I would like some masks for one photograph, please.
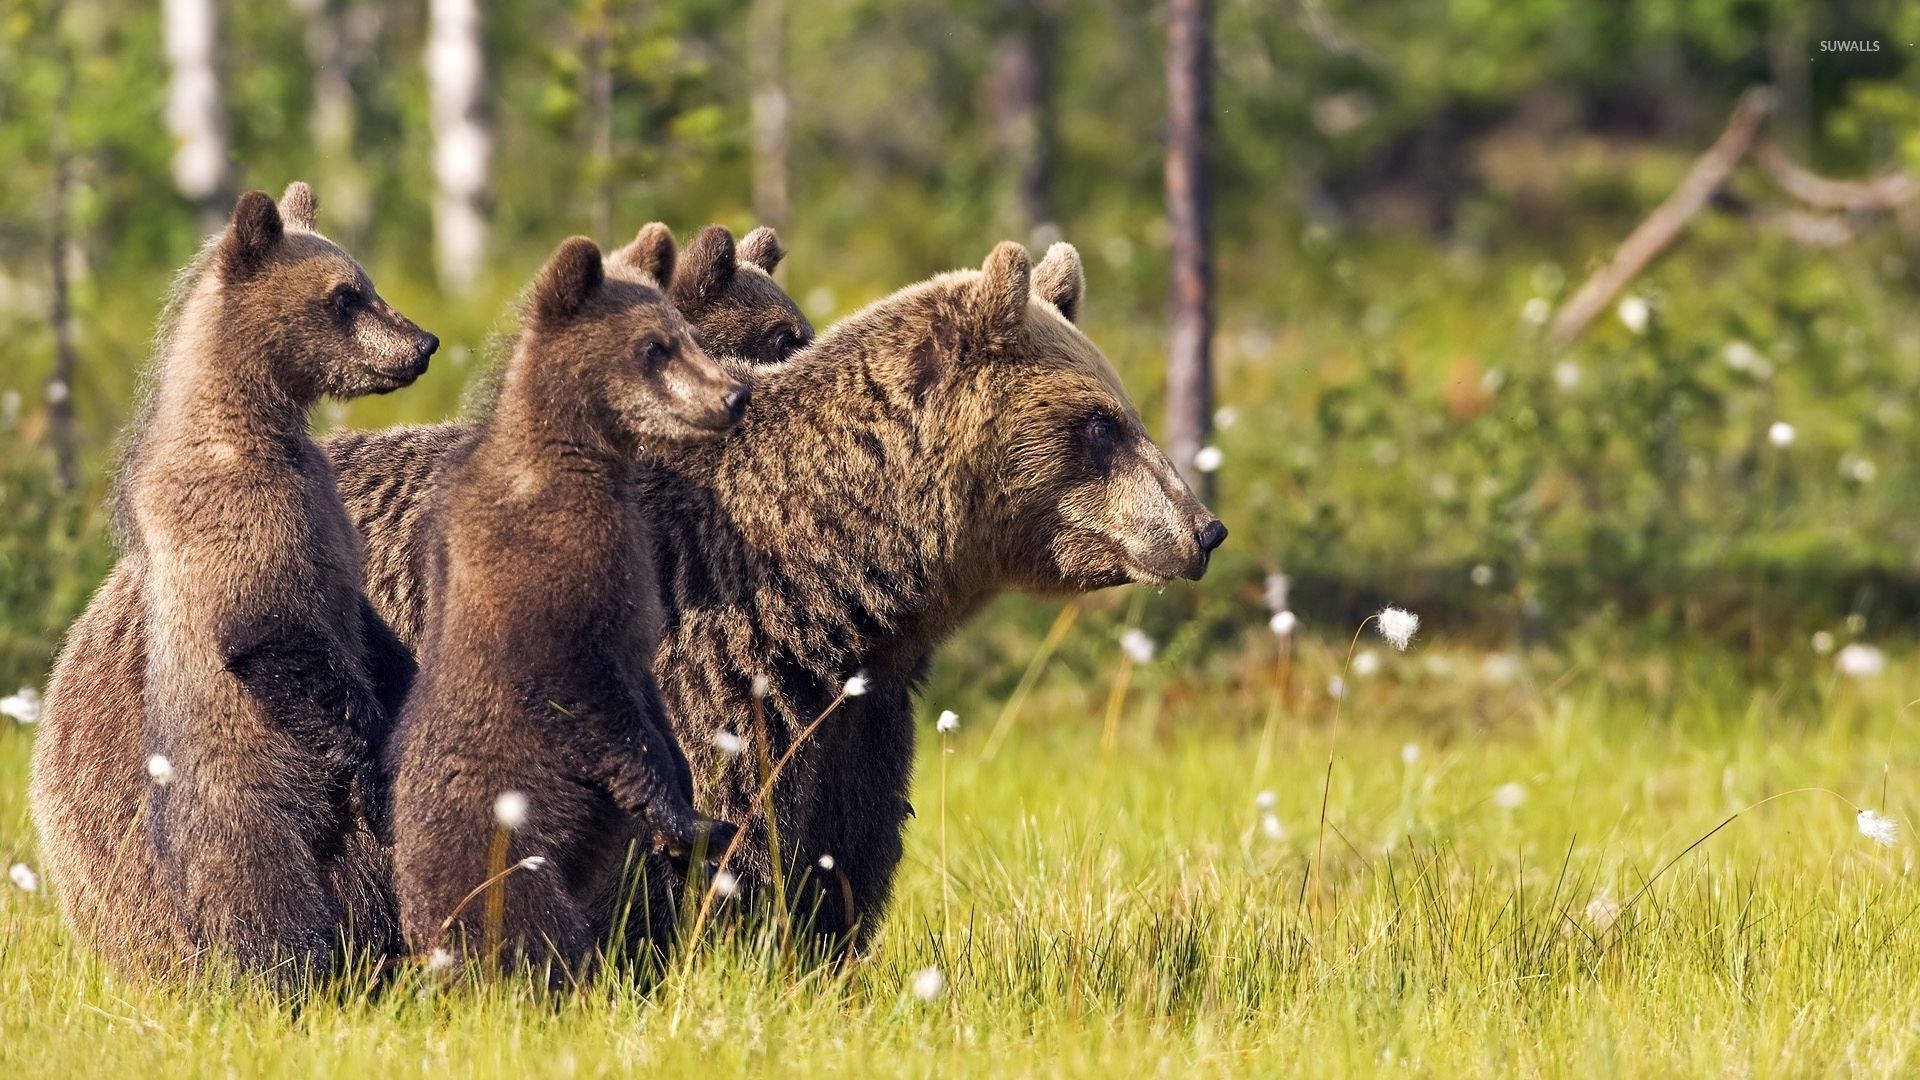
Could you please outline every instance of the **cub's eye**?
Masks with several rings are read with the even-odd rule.
[[[783,328],[775,332],[772,341],[772,350],[774,355],[780,358],[784,358],[805,347],[808,343],[801,335],[792,330]]]
[[[1084,440],[1092,447],[1099,449],[1109,449],[1117,442],[1119,435],[1118,426],[1111,417],[1103,414],[1090,417],[1082,422],[1081,433]]]
[[[664,363],[672,351],[667,343],[658,339],[653,339],[646,342],[641,346],[640,355],[644,363],[651,367],[656,367]]]
[[[328,306],[336,315],[344,317],[356,310],[365,300],[357,285],[343,284],[333,289],[328,299]]]

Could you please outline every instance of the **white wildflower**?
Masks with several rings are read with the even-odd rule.
[[[1409,741],[1403,744],[1399,754],[1404,765],[1411,766],[1418,762],[1422,752],[1420,747],[1417,743]]]
[[[1874,646],[1856,642],[1841,648],[1835,658],[1836,666],[1841,673],[1851,678],[1860,679],[1874,678],[1882,674],[1886,666],[1886,656],[1880,649]]]
[[[715,732],[712,737],[712,742],[714,746],[725,758],[730,759],[737,757],[744,749],[744,741],[741,736],[730,731],[721,730]]]
[[[1256,808],[1263,811],[1272,811],[1277,805],[1277,793],[1270,789],[1263,789],[1256,794],[1254,802]]]
[[[836,865],[836,860],[832,854],[828,853],[820,856],[818,860],[818,866],[824,871],[832,871]]]
[[[731,872],[723,869],[716,872],[711,883],[711,888],[716,895],[723,898],[733,897],[738,891],[739,885],[737,877]]]
[[[1283,822],[1277,814],[1269,811],[1263,814],[1261,820],[1261,832],[1269,840],[1275,842],[1285,841],[1288,834]]]
[[[1617,307],[1617,314],[1622,323],[1635,335],[1643,334],[1649,325],[1651,313],[1651,307],[1645,299],[1636,295],[1629,295],[1621,300]]]
[[[162,754],[155,753],[146,758],[145,767],[146,773],[154,784],[161,786],[166,786],[174,780],[177,774],[175,768],[168,757]]]
[[[0,713],[13,719],[23,725],[33,725],[37,723],[42,713],[42,699],[39,691],[32,687],[23,687],[15,693],[0,699]]]
[[[1298,625],[1298,618],[1289,610],[1282,610],[1277,612],[1269,619],[1268,626],[1271,632],[1280,637],[1288,637],[1294,633]]]
[[[1203,447],[1195,453],[1193,460],[1194,468],[1203,473],[1210,473],[1219,469],[1223,463],[1224,457],[1223,453],[1217,446],[1209,445]]]
[[[1276,613],[1290,609],[1290,577],[1283,572],[1275,571],[1266,575],[1264,586],[1264,600],[1269,610]]]
[[[1352,659],[1351,670],[1354,675],[1361,678],[1369,678],[1379,671],[1381,664],[1379,655],[1373,649],[1363,649]]]
[[[1157,646],[1153,639],[1139,628],[1128,628],[1120,637],[1120,645],[1123,651],[1134,664],[1143,665],[1151,661],[1155,653]]]
[[[1579,365],[1571,361],[1561,361],[1554,366],[1553,377],[1556,384],[1562,391],[1571,391],[1577,388],[1581,381],[1583,373]]]
[[[959,724],[959,717],[953,710],[943,710],[939,715],[936,721],[936,731],[942,734],[948,734],[957,731]]]
[[[517,865],[522,869],[530,871],[537,871],[545,868],[549,861],[545,856],[533,855],[522,858]]]
[[[23,891],[31,893],[37,891],[38,885],[38,877],[34,870],[25,863],[15,863],[10,867],[9,876],[14,885]]]
[[[515,790],[507,790],[499,794],[494,802],[493,811],[496,822],[502,827],[511,830],[517,830],[524,826],[528,819],[530,805],[528,797],[522,792]]]
[[[1472,567],[1469,575],[1471,583],[1479,587],[1488,587],[1494,579],[1494,572],[1491,566],[1481,563]]]
[[[1836,644],[1835,635],[1828,631],[1822,630],[1814,633],[1811,638],[1811,646],[1818,655],[1824,656],[1832,653]]]
[[[927,967],[917,972],[912,979],[912,994],[921,1001],[930,1002],[940,998],[945,988],[945,978],[943,973],[938,967]]]
[[[1793,425],[1784,421],[1775,421],[1769,427],[1767,433],[1767,439],[1774,446],[1778,448],[1785,448],[1791,446],[1797,438],[1797,431]]]
[[[1409,646],[1412,638],[1418,629],[1420,620],[1418,615],[1400,608],[1389,606],[1380,611],[1376,619],[1376,627],[1380,635],[1398,650],[1405,651]]]
[[[1501,809],[1511,811],[1522,805],[1527,797],[1527,788],[1517,781],[1502,784],[1491,793],[1494,804]]]
[[[1223,430],[1233,427],[1240,417],[1238,409],[1230,405],[1220,406],[1216,411],[1214,418],[1216,426]]]
[[[1329,697],[1336,700],[1343,699],[1346,694],[1347,688],[1346,682],[1339,674],[1330,678],[1327,685],[1327,692]]]
[[[1587,920],[1597,931],[1604,933],[1612,929],[1622,915],[1622,907],[1618,901],[1603,893],[1593,897],[1585,907],[1584,912]]]
[[[1861,809],[1857,816],[1857,827],[1862,835],[1883,846],[1890,847],[1895,846],[1899,840],[1899,826],[1895,820],[1868,809]]]
[[[1535,296],[1528,299],[1523,305],[1521,311],[1521,319],[1529,325],[1538,326],[1544,326],[1549,320],[1552,313],[1552,306],[1550,301],[1543,297]]]
[[[844,695],[848,697],[858,697],[867,693],[869,689],[869,680],[864,672],[858,672],[846,680],[843,689]]]

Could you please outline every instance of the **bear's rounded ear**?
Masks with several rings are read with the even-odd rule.
[[[985,329],[995,334],[1011,334],[1023,326],[1030,292],[1031,272],[1030,256],[1023,246],[1014,241],[1003,241],[994,248],[982,265],[982,275],[976,287],[974,302],[975,310]]]
[[[1033,268],[1032,284],[1034,295],[1051,303],[1069,322],[1077,322],[1084,290],[1084,272],[1080,257],[1073,245],[1065,242],[1056,242],[1050,246],[1043,260]]]
[[[279,211],[286,225],[310,231],[314,230],[317,211],[317,200],[310,186],[303,181],[295,180],[287,186],[279,204]]]
[[[631,242],[608,256],[606,263],[644,275],[657,287],[664,291],[672,281],[678,252],[676,242],[670,229],[662,222],[652,222],[642,227]]]
[[[748,233],[740,243],[738,254],[740,259],[757,267],[770,275],[785,257],[786,252],[775,230],[766,226],[760,226]]]
[[[604,280],[603,260],[599,249],[591,239],[583,236],[574,236],[562,243],[540,274],[534,289],[533,308],[536,317],[543,322],[563,322],[577,315],[588,298],[600,287]]]
[[[262,191],[253,190],[240,197],[217,253],[222,279],[228,281],[244,280],[261,269],[281,239],[284,231],[281,216],[272,198]]]
[[[737,270],[735,243],[731,232],[720,225],[709,225],[701,230],[689,246],[675,273],[671,289],[672,298],[683,314],[691,318],[694,312],[714,303],[731,283]]]

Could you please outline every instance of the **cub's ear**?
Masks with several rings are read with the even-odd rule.
[[[699,232],[680,261],[671,286],[672,299],[686,317],[692,318],[694,313],[717,301],[735,277],[737,267],[734,237],[725,227],[710,224]]]
[[[317,200],[310,186],[303,181],[294,181],[286,188],[279,205],[279,211],[286,225],[310,231],[314,229],[317,210]]]
[[[1029,254],[1021,244],[1004,240],[994,248],[983,264],[981,277],[975,288],[973,300],[974,312],[983,330],[993,336],[1012,336],[1023,326],[1030,292],[1031,266]]]
[[[654,285],[664,291],[672,283],[677,256],[677,244],[670,229],[664,223],[652,222],[642,227],[630,243],[609,255],[606,261],[608,266],[622,269],[644,276]]]
[[[754,229],[745,236],[739,246],[738,257],[771,275],[787,254],[775,230],[765,225]]]
[[[228,227],[218,249],[219,266],[222,279],[228,281],[244,280],[260,270],[282,238],[284,230],[281,216],[271,197],[255,189],[244,194],[237,203]]]
[[[1084,289],[1084,273],[1080,257],[1073,245],[1065,242],[1056,242],[1050,246],[1043,260],[1033,268],[1032,285],[1034,294],[1054,305],[1061,315],[1071,322],[1077,322]]]
[[[585,236],[574,236],[563,242],[541,272],[534,289],[533,310],[538,321],[549,323],[564,322],[577,315],[588,299],[604,282],[604,271],[601,253],[593,241]]]

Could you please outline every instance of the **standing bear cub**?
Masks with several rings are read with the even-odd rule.
[[[36,763],[35,809],[51,850],[64,842],[71,803],[113,803],[144,755],[151,781],[144,810],[102,842],[121,846],[99,855],[134,873],[108,905],[161,908],[146,947],[184,960],[210,953],[288,984],[330,968],[343,927],[352,949],[383,951],[393,933],[392,905],[372,818],[374,752],[412,665],[361,593],[361,549],[325,458],[307,435],[307,409],[322,396],[346,398],[404,388],[424,371],[438,341],[385,305],[356,261],[314,230],[314,199],[305,184],[295,183],[278,206],[260,191],[242,196],[224,233],[183,278],[150,377],[150,397],[136,426],[115,497],[127,555],[93,603],[100,619],[127,627],[127,678],[93,696],[60,678],[86,647],[92,610],[77,629],[55,678],[52,742]]]
[[[705,354],[662,292],[629,277],[608,276],[594,243],[578,236],[560,247],[531,290],[525,324],[486,416],[447,463],[429,515],[428,606],[420,668],[392,742],[396,880],[405,937],[416,952],[442,948],[470,960],[546,966],[553,982],[580,971],[612,930],[599,903],[622,872],[630,820],[651,849],[678,856],[727,842],[732,830],[693,809],[691,773],[674,739],[647,664],[661,636],[661,615],[649,524],[629,490],[640,457],[660,444],[711,439],[734,427],[748,403],[748,390]]]

